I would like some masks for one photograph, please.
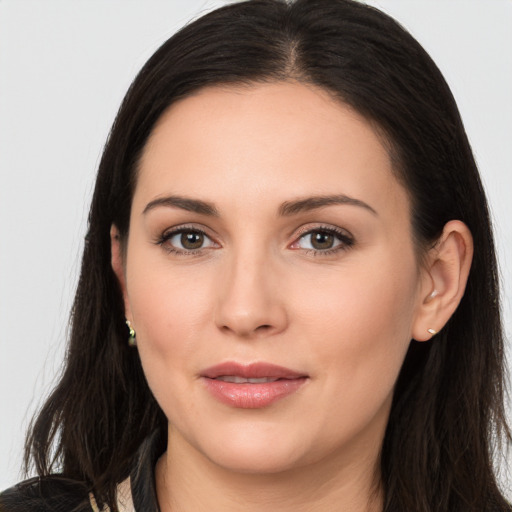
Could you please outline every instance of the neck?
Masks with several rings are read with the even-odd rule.
[[[184,440],[177,431],[173,431],[169,438],[168,450],[159,461],[156,469],[157,491],[161,512],[232,512],[237,511],[253,512],[268,509],[283,512],[332,512],[342,510],[346,512],[382,512],[383,494],[380,486],[379,459],[380,446],[364,446],[349,453],[334,453],[326,460],[275,473],[240,473],[216,465]]]

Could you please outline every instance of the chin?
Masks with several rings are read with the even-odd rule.
[[[280,450],[270,447],[267,449],[248,449],[237,451],[233,451],[229,448],[225,449],[222,453],[214,453],[206,454],[213,463],[227,471],[244,474],[253,474],[267,475],[281,473],[296,468],[300,466],[300,462],[297,458],[296,454],[290,453],[284,453]]]
[[[271,474],[278,473],[292,469],[300,465],[304,455],[302,442],[300,436],[282,432],[279,428],[274,426],[269,429],[261,426],[254,426],[239,427],[222,432],[212,433],[207,439],[194,443],[196,449],[217,466],[233,472],[252,474]]]

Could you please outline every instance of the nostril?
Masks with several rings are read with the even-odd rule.
[[[229,325],[225,325],[221,326],[221,330],[227,333],[229,332],[233,332],[243,337],[251,337],[255,335],[257,336],[262,335],[271,335],[275,327],[270,324],[263,324],[252,329],[240,327],[240,326],[236,329],[235,329]]]

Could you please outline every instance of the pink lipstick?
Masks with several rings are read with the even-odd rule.
[[[234,407],[248,409],[263,408],[297,391],[308,379],[307,375],[276,365],[265,363],[256,363],[245,365],[233,362],[227,362],[206,369],[201,373],[201,377],[208,391],[221,402]]]

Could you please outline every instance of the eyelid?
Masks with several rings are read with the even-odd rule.
[[[305,234],[317,231],[326,231],[335,233],[351,238],[353,238],[352,234],[346,229],[333,225],[320,223],[320,224],[309,223],[305,225],[298,228],[294,234],[294,238],[299,238]]]
[[[178,224],[178,225],[166,228],[160,236],[168,238],[170,234],[171,235],[185,231],[193,231],[197,232],[202,233],[210,238],[213,238],[208,232],[210,231],[206,227],[201,225],[195,224],[185,223],[187,224]]]

